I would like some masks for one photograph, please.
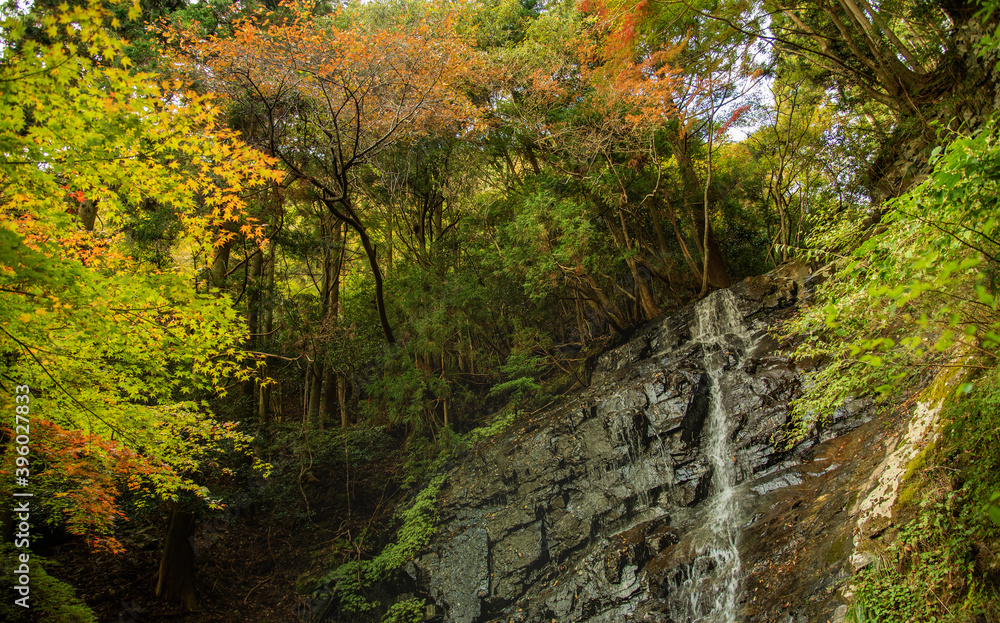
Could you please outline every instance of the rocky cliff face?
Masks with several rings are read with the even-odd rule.
[[[413,592],[428,598],[437,619],[451,623],[573,621],[735,622],[838,621],[845,609],[837,586],[849,575],[858,492],[885,449],[884,427],[861,426],[872,417],[867,402],[846,403],[825,427],[791,450],[775,444],[788,419],[789,402],[799,395],[806,364],[791,362],[768,332],[791,313],[806,276],[801,272],[749,279],[652,324],[626,344],[602,356],[589,389],[563,405],[475,449],[451,474],[441,496],[441,527],[429,549],[405,568]]]

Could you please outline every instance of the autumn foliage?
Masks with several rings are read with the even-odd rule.
[[[4,380],[0,404],[6,411],[13,400],[7,382],[30,386],[35,407],[32,429],[31,482],[46,489],[45,501],[71,532],[86,536],[92,544],[118,549],[112,530],[121,513],[115,500],[120,486],[139,487],[157,497],[173,498],[183,491],[206,497],[208,492],[192,479],[205,452],[221,443],[244,445],[246,437],[214,422],[202,402],[194,400],[249,374],[246,360],[238,354],[243,331],[226,299],[208,295],[197,276],[212,248],[236,233],[260,239],[261,227],[245,214],[246,191],[276,177],[267,157],[253,150],[219,123],[220,108],[212,98],[148,74],[131,72],[120,41],[103,29],[107,16],[97,3],[5,18],[0,25],[5,46],[0,60],[0,200],[0,374]],[[171,270],[149,265],[129,252],[129,230],[154,211],[178,225]],[[29,26],[46,32],[47,42],[27,36]],[[84,225],[83,209],[91,210],[92,218]]]

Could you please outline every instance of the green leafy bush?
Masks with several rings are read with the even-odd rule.
[[[505,363],[501,366],[500,371],[506,380],[495,385],[489,391],[489,396],[506,396],[509,405],[516,408],[539,404],[548,399],[540,380],[548,369],[546,357],[540,354],[552,346],[551,338],[544,333],[521,327],[513,336],[514,343]]]
[[[468,438],[471,443],[477,443],[483,440],[499,435],[509,428],[513,423],[523,415],[523,411],[505,410],[495,416],[490,424],[475,429],[469,432]]]
[[[378,605],[367,597],[367,592],[373,584],[389,580],[393,572],[399,569],[423,548],[427,546],[436,528],[437,514],[437,496],[446,477],[444,473],[434,478],[415,498],[412,504],[399,514],[402,524],[397,533],[396,541],[386,546],[376,557],[369,561],[354,560],[339,566],[321,580],[321,584],[335,584],[341,610],[347,614],[357,614],[375,609]],[[404,617],[408,611],[402,606],[393,616]],[[399,621],[410,620],[401,617]]]
[[[402,601],[392,605],[386,614],[382,618],[381,623],[421,623],[425,620],[424,611],[426,604],[425,600],[415,598]]]
[[[1000,193],[1000,132],[996,121],[975,134],[955,139],[947,149],[935,148],[931,159],[936,164],[931,176],[911,192],[882,206],[878,212],[841,219],[834,227],[818,230],[811,241],[818,249],[812,259],[834,259],[825,268],[831,275],[817,290],[819,301],[790,326],[790,332],[811,336],[795,353],[800,357],[816,357],[830,363],[811,377],[808,395],[795,406],[799,418],[795,436],[802,436],[816,420],[827,416],[846,398],[879,389],[887,392],[916,369],[945,362],[957,344],[968,354],[992,358],[1000,342],[1000,312],[997,295],[1000,214],[996,209],[996,198]]]
[[[891,398],[904,380],[935,366],[960,366],[967,370],[967,381],[941,395],[947,429],[931,451],[910,471],[906,499],[912,519],[903,526],[876,564],[860,572],[854,581],[856,600],[851,614],[857,622],[905,623],[995,621],[1000,617],[1000,526],[995,494],[1000,488],[1000,377],[995,363],[1000,339],[1000,311],[997,294],[1000,247],[1000,216],[995,203],[1000,193],[1000,117],[977,132],[956,138],[947,148],[937,147],[932,152],[933,173],[914,190],[868,213],[837,219],[832,226],[814,232],[815,259],[827,260],[828,279],[817,289],[818,302],[790,325],[790,332],[809,336],[795,355],[813,357],[828,364],[810,377],[806,396],[796,404],[796,424],[789,436],[794,443],[848,397],[879,392]]]

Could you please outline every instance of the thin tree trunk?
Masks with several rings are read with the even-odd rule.
[[[312,367],[311,363],[307,362],[305,368],[305,373],[302,396],[302,424],[303,428],[310,428],[310,413],[309,409],[310,393],[312,385]]]
[[[383,275],[378,262],[376,245],[372,242],[366,229],[361,222],[357,219],[350,200],[346,197],[338,201],[324,200],[327,207],[333,215],[342,220],[357,233],[367,257],[373,276],[375,284],[375,302],[382,330],[389,346],[395,344],[395,338],[387,314],[384,297]],[[338,202],[344,209],[345,213],[340,213],[335,206]],[[345,219],[350,215],[350,220]]]
[[[715,110],[712,89],[712,83],[710,78],[709,83],[709,95],[710,111],[708,131],[707,173],[704,188],[703,204],[704,224],[702,282],[700,296],[704,296],[707,292],[709,280],[709,270],[711,251],[709,244],[710,218],[710,209],[709,196],[713,172],[713,161],[714,120]]]
[[[702,184],[682,138],[674,136],[670,138],[672,148],[680,169],[684,192],[694,225],[694,238],[700,254],[708,256],[707,270],[697,271],[699,280],[704,281],[706,271],[708,283],[716,287],[727,287],[731,284],[725,266],[722,253],[707,215],[707,205],[702,205],[700,210],[694,208],[700,204],[708,204],[703,200],[711,183]]]
[[[269,245],[268,258],[266,263],[264,280],[266,285],[264,312],[263,317],[264,333],[269,336],[273,331],[274,306],[273,308],[275,283],[276,246],[273,242]]]
[[[266,430],[269,423],[269,409],[268,409],[270,398],[270,387],[267,383],[262,383],[259,388],[257,415],[258,415],[258,425],[261,430]],[[264,369],[266,371],[266,364]]]
[[[341,424],[342,428],[346,428],[349,423],[349,415],[347,407],[347,388],[348,390],[347,377],[342,373],[338,373],[336,376],[336,383],[339,407],[340,408]]]
[[[334,412],[335,399],[334,394],[338,392],[337,383],[337,376],[330,366],[326,366],[324,372],[322,389],[319,410],[323,421],[327,420],[328,416],[332,419]]]
[[[320,411],[320,402],[322,390],[323,372],[323,365],[318,361],[311,362],[311,384],[309,394],[308,413],[309,421],[315,424],[317,428],[322,429],[322,414]]]
[[[660,312],[654,295],[649,285],[641,276],[636,258],[642,251],[641,244],[630,237],[624,217],[624,211],[619,208],[618,212],[622,238],[628,257],[626,261],[632,275],[635,289],[638,295],[638,302],[647,320],[658,316]]]
[[[661,263],[665,265],[669,256],[669,250],[665,235],[662,226],[662,221],[663,217],[662,210],[657,206],[654,198],[650,197],[648,201],[649,203],[651,219],[659,250],[660,258]]]
[[[251,259],[249,269],[252,281],[248,297],[247,320],[250,346],[252,350],[257,350],[259,342],[262,291],[265,286],[263,276],[264,255],[262,250],[256,250]]]
[[[268,255],[264,268],[262,302],[263,314],[263,332],[265,337],[270,335],[273,330],[273,296],[275,276],[275,245],[273,241],[269,246]],[[259,391],[258,414],[259,425],[262,430],[266,429],[269,418],[269,408],[271,396],[271,388],[269,384],[262,384]],[[267,378],[268,358],[265,357],[261,374],[261,378]]]
[[[395,338],[390,324],[387,315],[384,298],[383,283],[383,276],[378,264],[377,257],[377,248],[371,241],[365,231],[358,231],[359,237],[368,259],[370,267],[372,271],[375,283],[375,301],[380,323],[387,343],[391,345],[395,344]]]

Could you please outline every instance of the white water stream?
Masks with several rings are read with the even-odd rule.
[[[728,370],[737,370],[742,364],[751,341],[731,293],[727,290],[720,290],[700,301],[695,308],[695,319],[692,329],[692,342],[702,345],[704,367],[709,378],[709,411],[701,436],[701,444],[711,469],[710,497],[706,503],[704,527],[693,543],[692,562],[688,573],[681,574],[671,588],[670,616],[677,623],[735,623],[740,579],[740,560],[737,545],[740,509],[735,487],[737,479],[737,462],[731,442],[734,426],[726,411],[721,380]]]

